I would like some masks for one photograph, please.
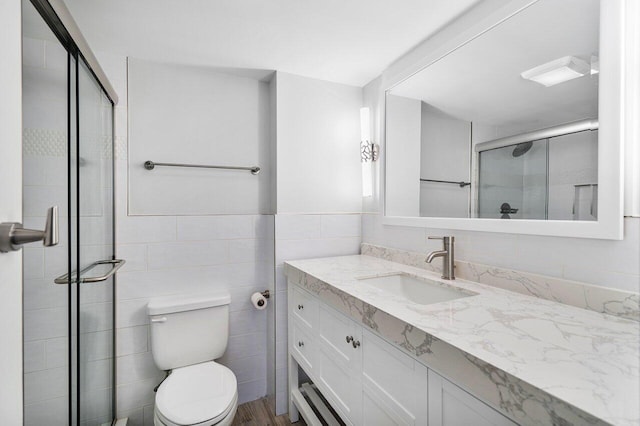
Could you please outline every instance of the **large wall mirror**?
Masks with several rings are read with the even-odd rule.
[[[622,215],[622,175],[620,171],[620,110],[621,96],[618,15],[622,8],[618,0],[537,0],[483,30],[480,26],[476,35],[391,87],[386,93],[385,186],[385,215],[387,223],[494,231],[620,239]]]

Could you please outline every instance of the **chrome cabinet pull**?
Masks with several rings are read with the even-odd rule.
[[[22,224],[17,222],[5,222],[0,224],[0,252],[6,252],[17,251],[25,244],[39,241],[43,241],[43,246],[48,247],[57,245],[59,241],[59,233],[58,206],[53,206],[48,209],[47,214],[45,228],[43,231],[24,229]]]
[[[165,317],[162,317],[158,318],[153,318],[149,321],[152,323],[162,323],[167,322],[167,318]]]
[[[114,259],[112,260],[108,260],[96,261],[80,271],[79,275],[79,283],[92,283],[105,281],[117,272],[126,262],[124,259]],[[101,276],[82,278],[82,275],[88,271],[98,266],[108,264],[112,265],[112,267],[107,273]],[[66,284],[78,282],[78,278],[69,279],[69,273],[57,277],[54,281],[55,284]],[[75,271],[71,273],[75,275]]]

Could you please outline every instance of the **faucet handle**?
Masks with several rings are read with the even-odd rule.
[[[428,236],[428,239],[431,240],[442,240],[445,245],[445,247],[448,245],[452,244],[454,242],[455,238],[454,236]]]

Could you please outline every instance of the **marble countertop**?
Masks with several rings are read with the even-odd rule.
[[[606,423],[618,425],[640,425],[640,323],[633,321],[528,296],[464,280],[447,281],[428,271],[368,256],[357,255],[285,262],[285,274],[299,283],[307,278],[314,278],[315,294],[338,291],[343,299],[347,296],[385,313],[391,318],[416,329],[463,352],[468,359],[476,359],[529,385],[556,400],[580,411],[597,420],[589,423]],[[429,305],[420,305],[368,285],[357,278],[386,275],[393,272],[402,272],[473,292],[477,295]],[[510,412],[501,395],[499,403],[514,419],[522,418],[524,424],[536,424],[535,406],[527,408],[527,398],[520,400],[518,410]],[[546,406],[548,419],[559,414]],[[372,319],[361,321],[371,326]],[[326,288],[319,288],[317,284],[327,284]]]

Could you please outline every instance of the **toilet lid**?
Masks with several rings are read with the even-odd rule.
[[[173,424],[182,425],[192,425],[224,417],[234,403],[237,392],[237,383],[236,378],[232,371],[226,367],[212,361],[175,369],[160,386],[156,395],[156,408],[159,413]]]

